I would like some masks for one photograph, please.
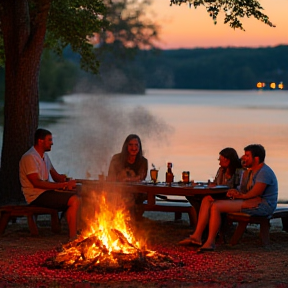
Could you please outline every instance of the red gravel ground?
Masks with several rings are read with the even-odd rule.
[[[156,218],[152,212],[139,224],[140,233],[147,236],[149,249],[168,255],[173,258],[176,264],[168,270],[156,271],[107,273],[61,270],[52,270],[42,266],[46,259],[55,255],[61,244],[66,243],[68,239],[68,231],[65,223],[62,224],[63,228],[61,234],[55,236],[50,230],[47,221],[41,221],[39,230],[40,236],[31,238],[26,222],[12,224],[8,226],[4,234],[0,238],[0,288],[20,287],[55,288],[63,288],[70,287],[79,288],[110,287],[114,288],[123,287],[127,288],[142,287],[213,287],[231,287],[235,288],[266,287],[283,288],[288,286],[288,233],[281,231],[281,222],[273,219],[270,235],[271,244],[267,247],[262,247],[259,242],[258,231],[258,226],[249,226],[240,243],[232,248],[226,244],[217,243],[216,251],[197,254],[194,246],[183,247],[176,243],[191,234],[191,230],[186,221],[176,222],[164,220],[152,220]],[[165,217],[165,213],[160,213]]]

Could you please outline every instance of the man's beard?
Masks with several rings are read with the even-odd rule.
[[[253,159],[251,164],[247,164],[247,166],[245,163],[244,167],[247,168],[251,168],[254,164],[255,163],[254,159]]]

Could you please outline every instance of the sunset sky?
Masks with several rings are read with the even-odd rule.
[[[154,19],[161,27],[160,34],[161,42],[157,45],[164,49],[190,48],[203,47],[259,47],[276,46],[280,44],[284,44],[288,45],[288,0],[261,0],[259,1],[264,9],[262,12],[269,16],[270,21],[276,25],[276,29],[271,27],[254,18],[246,19],[242,21],[245,31],[231,29],[228,24],[223,24],[223,11],[218,17],[218,22],[216,26],[203,6],[196,9],[192,8],[190,10],[186,4],[179,6],[174,5],[170,6],[170,0],[154,0],[151,8],[155,14]]]

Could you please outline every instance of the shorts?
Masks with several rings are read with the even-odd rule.
[[[32,206],[36,206],[48,208],[56,209],[60,211],[66,211],[68,207],[68,202],[71,197],[71,196],[75,195],[75,193],[63,192],[59,192],[52,190],[49,190],[45,191],[41,194],[33,201],[28,205]]]
[[[241,209],[241,212],[248,214],[252,216],[260,216],[267,217],[272,215],[274,211],[275,210],[271,208],[266,201],[262,201],[258,206],[259,207],[251,208],[245,208]]]

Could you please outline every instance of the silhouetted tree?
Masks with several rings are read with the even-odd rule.
[[[3,141],[1,163],[1,192],[0,199],[2,203],[23,200],[23,196],[20,189],[18,170],[19,161],[22,155],[33,143],[33,137],[38,125],[39,107],[38,84],[40,61],[44,46],[50,47],[59,53],[69,44],[74,51],[81,54],[81,67],[97,73],[99,64],[93,52],[93,46],[87,42],[87,37],[92,36],[94,32],[99,32],[107,23],[103,18],[105,8],[101,0],[63,0],[59,1],[53,0],[0,0],[0,24],[1,30],[0,45],[3,44],[0,54],[5,60],[5,89],[4,122]]]

